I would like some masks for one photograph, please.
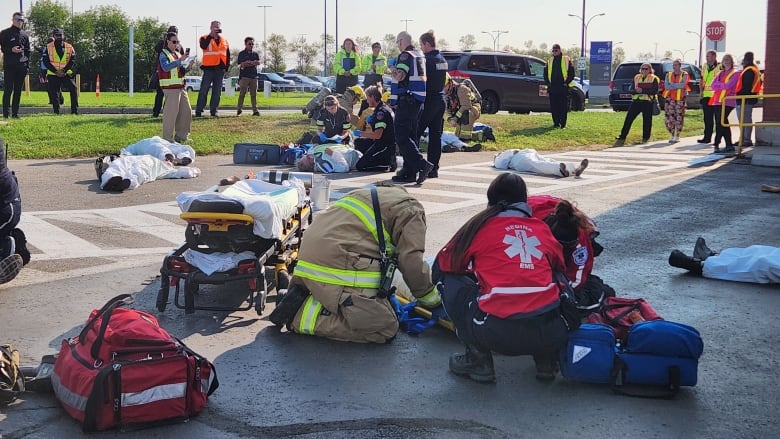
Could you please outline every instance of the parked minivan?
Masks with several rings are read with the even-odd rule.
[[[200,89],[202,78],[199,76],[185,76],[185,87],[186,91],[199,91]]]
[[[655,75],[659,77],[659,105],[663,108],[663,98],[661,94],[664,88],[664,80],[666,73],[672,71],[673,60],[665,60],[651,62],[633,61],[621,63],[615,71],[609,85],[610,92],[609,101],[614,111],[624,111],[628,109],[631,103],[633,94],[633,77],[640,72],[640,67],[644,62],[652,65]],[[693,64],[682,62],[682,70],[688,72],[690,91],[686,99],[687,107],[693,109],[700,108],[702,74],[700,69]]]

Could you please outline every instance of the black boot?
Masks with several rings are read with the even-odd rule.
[[[488,351],[484,352],[477,350],[475,347],[467,345],[465,354],[454,354],[450,356],[449,365],[450,371],[457,375],[466,376],[477,382],[486,383],[495,382],[495,377],[492,354]]]
[[[707,246],[705,241],[703,237],[698,237],[693,251],[693,258],[702,261],[706,260],[708,257],[718,254],[713,251]]]
[[[670,256],[668,261],[671,266],[684,269],[698,275],[702,275],[702,262],[699,260],[688,256],[678,250],[673,250]]]
[[[559,364],[555,354],[545,354],[543,355],[534,355],[534,359],[536,367],[536,379],[540,381],[553,381],[555,378],[559,370]]]
[[[280,328],[285,325],[291,323],[296,314],[310,293],[302,285],[296,284],[290,286],[287,292],[276,305],[276,306],[269,316],[269,320],[275,325]]]

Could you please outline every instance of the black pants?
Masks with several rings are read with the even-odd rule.
[[[370,87],[368,86],[374,85],[378,87],[381,94],[383,87],[383,82],[382,75],[371,73],[365,74],[363,83],[365,88]]]
[[[716,111],[717,107],[708,105],[709,99],[711,98],[707,97],[700,100],[701,105],[703,114],[704,129],[703,138],[706,143],[709,143],[712,139],[712,135],[715,129],[716,123]]]
[[[336,89],[335,93],[343,94],[347,88],[358,84],[358,77],[354,75],[346,76],[340,75],[336,77]]]
[[[163,91],[159,85],[156,87],[156,92],[154,104],[152,111],[153,117],[158,117],[162,109],[164,95]]]
[[[444,115],[446,107],[446,103],[443,96],[438,96],[434,99],[427,99],[424,104],[423,109],[420,115],[417,139],[421,138],[427,127],[429,134],[427,156],[427,160],[435,165],[434,170],[438,170],[442,150],[441,139],[443,131]]]
[[[717,147],[719,145],[721,138],[725,140],[725,146],[733,146],[731,128],[728,126],[721,124],[721,116],[728,124],[728,118],[734,107],[725,106],[725,111],[721,111],[722,107],[719,105],[715,107],[716,127],[715,131],[716,133],[714,143]]]
[[[60,91],[63,87],[70,92],[71,113],[77,113],[78,107],[78,96],[75,84],[72,78],[68,76],[58,77],[55,75],[48,75],[48,93],[55,114],[59,114],[60,108],[60,99],[59,101]]]
[[[634,121],[639,114],[642,113],[643,125],[642,137],[644,141],[650,138],[652,127],[652,102],[648,100],[633,100],[627,112],[623,127],[619,136],[624,139],[626,138]]]
[[[395,145],[380,145],[376,140],[370,139],[359,138],[355,140],[355,148],[363,154],[356,164],[357,171],[378,172],[384,172],[395,169]]]
[[[203,74],[195,111],[196,115],[201,115],[202,112],[206,105],[209,89],[211,92],[211,98],[209,103],[210,113],[214,117],[217,113],[221,97],[224,75],[226,71],[215,67],[214,69],[207,69],[203,70]]]
[[[10,235],[12,230],[19,224],[22,207],[20,198],[16,198],[8,204],[0,208],[0,237],[4,237]]]
[[[28,72],[27,67],[21,64],[17,66],[4,66],[5,76],[3,100],[3,117],[9,118],[9,105],[11,108],[11,115],[17,118],[22,89],[24,84],[24,80]]]
[[[568,111],[568,89],[563,92],[553,92],[549,93],[550,109],[552,116],[554,125],[562,128],[566,127]]]
[[[486,314],[477,305],[478,287],[471,277],[464,275],[445,274],[439,287],[445,311],[452,321],[459,339],[465,344],[484,352],[490,351],[510,356],[525,355],[532,355],[537,363],[555,361],[561,348],[567,343],[568,331],[566,324],[557,308],[541,315],[529,318],[505,319]]]
[[[404,162],[401,176],[411,177],[415,175],[424,168],[425,161],[418,147],[418,124],[419,118],[422,108],[422,103],[411,96],[403,96],[399,97],[394,120],[394,131],[398,148]]]

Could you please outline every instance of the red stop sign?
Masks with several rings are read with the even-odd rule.
[[[720,21],[711,21],[706,26],[706,36],[708,40],[715,41],[722,41],[725,37],[726,27],[724,23]]]

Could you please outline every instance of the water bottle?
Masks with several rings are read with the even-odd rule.
[[[290,172],[286,171],[264,170],[266,171],[261,171],[255,174],[255,178],[268,182],[276,184],[280,184],[284,181],[294,177],[302,181],[303,181],[305,188],[311,188],[313,184],[313,180],[314,174],[309,172]]]

